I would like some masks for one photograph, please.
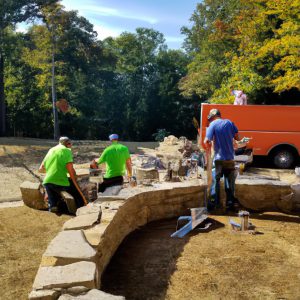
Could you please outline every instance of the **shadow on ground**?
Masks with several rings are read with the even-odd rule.
[[[250,215],[251,219],[266,220],[281,222],[294,223],[300,224],[300,212],[296,213],[294,214],[296,215],[285,215],[277,213],[260,214],[256,213]]]
[[[170,236],[176,229],[177,218],[152,222],[133,232],[125,239],[116,252],[102,277],[101,290],[116,295],[124,295],[128,300],[147,299],[164,299],[168,288],[171,276],[176,270],[177,259],[181,256],[185,246],[191,237],[195,235],[217,229],[225,225],[217,221],[209,219],[212,225],[209,229],[205,230],[194,229],[192,232],[183,238],[171,238]]]

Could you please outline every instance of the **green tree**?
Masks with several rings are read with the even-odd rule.
[[[107,61],[102,52],[102,45],[96,39],[96,34],[93,30],[93,26],[84,18],[78,16],[76,11],[65,11],[60,5],[43,11],[47,26],[42,25],[34,26],[30,29],[28,34],[33,44],[24,50],[24,60],[38,71],[35,76],[39,86],[44,95],[43,102],[49,111],[51,108],[51,84],[53,60],[53,55],[55,55],[55,91],[54,100],[61,98],[67,99],[72,108],[70,113],[60,116],[61,131],[65,134],[68,132],[74,134],[74,127],[80,128],[77,135],[89,133],[88,125],[89,119],[93,119],[96,103],[99,97],[99,89],[95,84],[97,80],[99,67]],[[52,109],[54,102],[52,97]],[[74,123],[73,127],[68,123]]]
[[[229,62],[226,56],[227,51],[238,48],[234,37],[235,31],[230,25],[236,14],[240,8],[240,1],[236,0],[230,0],[226,1],[220,0],[207,0],[199,3],[190,20],[193,24],[191,28],[183,27],[182,31],[186,36],[185,43],[185,47],[189,54],[192,58],[192,62],[188,65],[188,74],[181,79],[180,87],[184,96],[189,98],[196,94],[202,100],[206,100],[213,94],[214,90],[220,87],[223,79],[227,75],[224,68]]]
[[[187,74],[187,66],[189,62],[189,57],[183,51],[177,50],[164,50],[159,52],[157,62],[159,75],[158,84],[158,95],[155,99],[155,101],[152,106],[153,107],[152,114],[158,117],[152,120],[152,122],[154,129],[164,128],[173,135],[180,136],[194,137],[194,132],[192,124],[192,119],[194,115],[194,108],[191,102],[187,100],[180,94],[179,85],[179,80]]]
[[[135,33],[130,33],[124,32],[119,37],[114,40],[113,47],[117,60],[116,71],[118,75],[124,106],[125,117],[123,121],[123,126],[127,129],[124,133],[125,138],[142,140],[150,137],[153,132],[152,124],[152,106],[153,100],[157,95],[156,86],[157,88],[157,56],[158,52],[166,47],[164,43],[164,38],[162,34],[152,29],[141,28],[137,28]]]
[[[0,136],[5,135],[6,131],[6,109],[4,87],[5,65],[5,58],[8,53],[10,48],[9,41],[9,36],[7,35],[9,28],[13,28],[17,23],[25,21],[31,18],[38,17],[41,7],[50,3],[58,1],[56,0],[20,0],[16,1],[12,0],[1,0],[0,11],[0,121]]]
[[[211,102],[220,103],[232,103],[233,99],[228,92],[231,85],[246,92],[251,102],[268,102],[270,98],[273,104],[276,99],[286,103],[290,101],[290,97],[297,89],[299,94],[299,42],[299,23],[300,7],[299,0],[291,0],[277,1],[267,0],[210,1],[206,0],[198,7],[192,18],[194,25],[191,29],[182,29],[187,34],[186,45],[194,59],[188,68],[188,75],[180,81],[184,96],[198,95],[200,99],[209,98]]]

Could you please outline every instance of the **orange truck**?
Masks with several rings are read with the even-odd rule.
[[[251,138],[247,147],[252,149],[254,155],[264,156],[268,157],[277,168],[289,168],[294,166],[300,154],[300,106],[287,106],[265,105],[238,105],[216,104],[209,104],[203,103],[201,106],[201,118],[200,139],[202,143],[205,137],[206,129],[208,125],[207,118],[209,111],[213,108],[217,108],[221,113],[222,118],[232,120],[238,128],[240,137],[246,137]]]

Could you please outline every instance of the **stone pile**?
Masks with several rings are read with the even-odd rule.
[[[145,180],[152,181],[181,181],[191,177],[196,178],[200,177],[201,170],[199,173],[198,170],[199,163],[202,157],[202,153],[199,150],[198,145],[194,144],[189,140],[184,137],[178,138],[172,135],[165,138],[163,142],[160,143],[158,148],[155,149],[139,148],[145,154],[133,156],[134,171],[139,183],[143,183]],[[162,173],[161,177],[159,173]]]

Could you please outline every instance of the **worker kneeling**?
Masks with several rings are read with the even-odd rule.
[[[124,145],[123,145],[118,142],[119,138],[118,134],[112,134],[108,137],[112,144],[106,148],[103,152],[98,160],[93,160],[90,167],[96,169],[100,164],[105,163],[106,165],[106,172],[104,176],[103,181],[99,186],[98,191],[100,192],[104,192],[106,188],[117,185],[123,185],[123,177],[127,168],[127,174],[130,180],[132,179],[132,167],[131,160],[128,148]]]
[[[60,210],[64,210],[60,212],[64,212],[65,208],[64,202],[61,201],[61,197],[60,193],[63,191],[67,191],[68,193],[72,195],[76,203],[77,208],[82,207],[85,203],[83,198],[79,191],[79,188],[76,179],[76,173],[73,166],[73,157],[71,148],[72,144],[71,140],[67,137],[61,137],[59,140],[59,144],[49,150],[47,154],[43,160],[39,168],[39,173],[47,173],[43,181],[43,185],[47,193],[48,199],[48,208],[50,212],[57,212]],[[69,173],[70,178],[67,177]]]

